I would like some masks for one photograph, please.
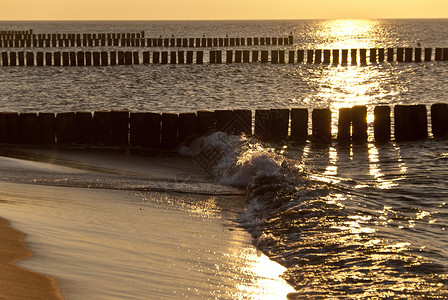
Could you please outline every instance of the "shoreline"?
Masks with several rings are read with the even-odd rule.
[[[18,261],[33,255],[32,251],[28,249],[23,240],[25,234],[11,227],[8,221],[0,217],[0,242],[2,246],[0,248],[0,298],[9,299],[46,299],[50,300],[54,299],[59,300],[63,299],[57,287],[55,279],[46,275],[31,271],[14,264]]]

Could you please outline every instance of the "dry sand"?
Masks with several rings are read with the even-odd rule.
[[[10,300],[17,299],[62,299],[58,290],[54,279],[45,275],[29,271],[13,263],[19,260],[31,256],[32,252],[27,248],[23,241],[24,234],[10,227],[7,221],[0,218],[0,299],[6,299]]]

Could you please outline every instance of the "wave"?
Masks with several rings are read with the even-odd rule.
[[[297,291],[287,296],[292,299],[310,298],[341,299],[353,298],[438,299],[448,297],[448,277],[444,266],[427,260],[417,254],[410,243],[394,240],[392,236],[380,236],[373,225],[374,214],[361,206],[345,205],[343,200],[350,194],[357,195],[360,191],[353,191],[343,182],[341,186],[327,183],[323,175],[318,176],[303,166],[299,161],[286,158],[282,153],[282,149],[271,145],[263,145],[257,139],[217,132],[206,137],[196,140],[191,147],[182,149],[183,154],[195,155],[198,160],[210,158],[207,153],[214,158],[202,167],[210,167],[209,173],[217,183],[246,188],[248,205],[241,215],[241,225],[249,231],[253,238],[254,245],[269,257],[287,268],[283,276]]]

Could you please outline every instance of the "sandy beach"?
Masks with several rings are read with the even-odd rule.
[[[10,149],[0,157],[2,177],[0,181],[0,216],[9,221],[12,227],[25,233],[24,243],[34,252],[33,256],[17,262],[17,272],[26,272],[45,282],[38,286],[58,298],[55,281],[64,299],[176,299],[188,297],[210,299],[284,299],[292,289],[280,276],[285,269],[262,254],[252,245],[250,235],[237,223],[239,212],[245,208],[244,192],[210,182],[190,159],[176,156],[164,157],[137,155],[121,151],[109,151],[61,149],[52,151],[46,149]],[[41,291],[29,288],[29,293],[49,300]],[[27,282],[10,277],[9,281],[28,286]],[[56,280],[26,270],[50,275]],[[5,299],[34,299],[26,296],[14,298]],[[7,295],[2,285],[0,296]],[[28,251],[20,257],[30,256]]]
[[[48,276],[27,270],[16,265],[15,262],[21,259],[31,256],[32,252],[27,248],[23,241],[24,234],[10,227],[7,221],[0,218],[0,299],[46,299],[50,300],[55,299],[62,299],[57,287],[54,279]]]

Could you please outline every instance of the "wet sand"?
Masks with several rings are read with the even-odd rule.
[[[52,151],[41,149],[27,150],[19,149],[0,156],[0,216],[8,220],[13,227],[25,233],[25,243],[34,252],[34,256],[18,262],[21,267],[53,277],[57,282],[59,290],[65,300],[86,299],[177,299],[181,298],[224,299],[283,299],[293,289],[279,277],[285,269],[262,254],[251,244],[251,236],[237,224],[238,213],[245,207],[245,194],[210,182],[190,160],[179,156],[162,157],[132,154],[121,152],[71,149]]]
[[[26,246],[23,241],[24,234],[9,226],[8,222],[0,217],[0,299],[46,299],[50,300],[57,299],[62,299],[56,285],[55,280],[48,276],[30,271],[16,265],[15,262],[26,257],[30,257],[32,253]]]

